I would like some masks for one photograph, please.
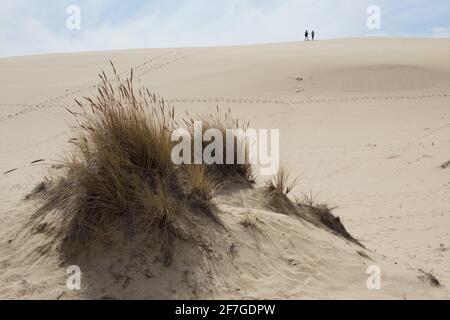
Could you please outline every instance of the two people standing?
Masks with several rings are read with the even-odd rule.
[[[304,41],[309,41],[309,33],[307,29],[305,32],[305,37]],[[315,32],[316,31],[312,30],[311,35],[311,40],[314,41],[315,36]]]

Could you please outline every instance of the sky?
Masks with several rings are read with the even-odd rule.
[[[94,0],[2,0],[0,6],[0,57],[49,53],[124,49],[135,48],[213,46],[296,41],[303,40],[304,31],[315,29],[317,39],[326,39],[373,36],[394,36],[435,37],[450,36],[450,0]],[[379,28],[368,27],[367,21],[375,18],[379,21]],[[373,11],[367,12],[368,8],[374,5],[379,9],[379,13]],[[74,7],[79,8],[79,12],[66,10]]]

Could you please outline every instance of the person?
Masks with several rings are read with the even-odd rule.
[[[305,40],[303,41],[309,41],[309,34],[307,29],[305,32]]]
[[[314,41],[315,33],[314,29],[311,33],[312,41]]]

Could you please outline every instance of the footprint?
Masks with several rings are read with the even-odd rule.
[[[33,164],[45,161],[45,159],[37,159],[39,160],[35,160],[31,162],[29,163],[32,164]]]
[[[3,175],[5,175],[12,172],[17,170],[17,168],[16,168],[9,170],[3,173]]]

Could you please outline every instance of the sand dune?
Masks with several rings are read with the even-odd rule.
[[[450,160],[450,39],[386,39],[382,38],[320,41],[231,47],[154,49],[0,58],[0,283],[0,298],[278,298],[297,299],[320,298],[450,298],[450,235],[450,168],[440,166]],[[281,158],[301,180],[292,194],[299,195],[310,190],[322,201],[340,207],[335,211],[347,228],[367,249],[363,249],[332,234],[293,217],[272,212],[263,207],[256,190],[229,190],[220,192],[214,200],[219,208],[219,215],[230,232],[225,233],[206,222],[201,227],[211,233],[209,255],[202,254],[186,243],[179,243],[179,257],[169,269],[138,248],[116,248],[107,254],[99,252],[78,262],[89,281],[88,289],[73,292],[66,288],[66,264],[56,253],[46,232],[34,232],[25,226],[37,204],[22,200],[61,158],[70,144],[72,118],[66,110],[75,107],[74,99],[95,94],[98,82],[97,72],[110,69],[109,60],[113,61],[121,74],[126,75],[132,67],[137,81],[161,95],[180,113],[205,113],[217,107],[230,108],[235,116],[250,120],[253,128],[280,128]],[[381,271],[381,290],[367,290],[368,265],[378,265]],[[248,215],[258,218],[258,230],[249,230],[240,223]],[[438,288],[430,281],[430,273],[442,284]]]

